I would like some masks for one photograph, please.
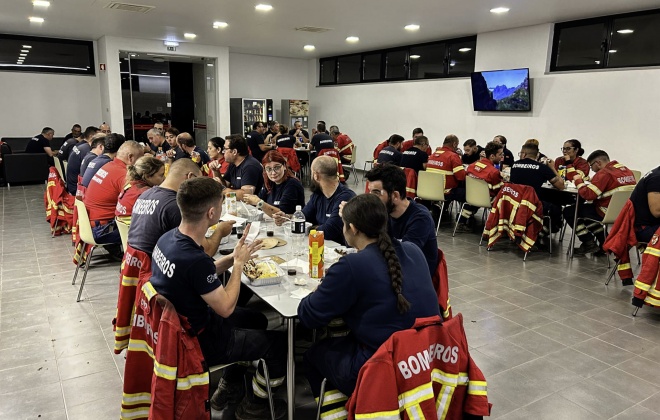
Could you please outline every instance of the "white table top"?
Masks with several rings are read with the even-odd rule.
[[[273,229],[275,237],[288,241],[287,245],[266,250],[261,250],[256,254],[260,257],[278,256],[293,265],[289,267],[297,269],[297,276],[285,276],[285,280],[281,284],[262,286],[252,286],[246,276],[242,274],[242,282],[248,286],[257,296],[263,300],[284,317],[296,317],[299,304],[301,300],[290,295],[298,289],[304,289],[311,292],[319,284],[318,280],[309,278],[308,274],[308,262],[299,258],[293,262],[294,258],[291,253],[291,239],[286,233],[284,228],[276,226],[271,222],[266,224],[262,223],[258,238],[265,238],[267,229]],[[327,257],[326,266],[337,260],[328,250],[341,245],[333,241],[326,240],[324,244]],[[230,235],[229,243],[221,245],[220,249],[233,249],[238,240],[236,235]],[[304,278],[308,283],[304,286],[298,286],[293,283],[295,278]],[[288,267],[285,263],[281,265],[286,273]]]

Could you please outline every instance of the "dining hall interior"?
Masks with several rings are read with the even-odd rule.
[[[0,139],[13,149],[11,155],[2,148],[0,233],[0,419],[87,419],[146,418],[145,412],[125,410],[127,351],[116,352],[116,319],[122,264],[100,248],[84,266],[77,267],[70,229],[57,232],[47,220],[50,175],[59,177],[43,156],[22,153],[29,140],[50,127],[52,150],[60,149],[73,125],[102,127],[149,148],[155,122],[190,134],[195,150],[207,151],[212,138],[220,137],[226,150],[225,136],[246,136],[261,122],[277,121],[310,140],[323,122],[352,138],[352,159],[341,167],[347,178],[341,184],[355,196],[371,191],[365,175],[378,164],[376,148],[397,133],[408,141],[420,126],[432,152],[441,147],[449,135],[457,136],[459,153],[470,138],[483,148],[500,134],[514,160],[522,159],[526,140],[536,139],[539,151],[552,160],[564,157],[567,140],[578,139],[590,168],[582,178],[594,178],[592,152],[605,151],[611,160],[639,173],[634,184],[659,165],[654,141],[659,112],[652,100],[660,91],[660,10],[656,1],[460,1],[284,1],[256,2],[162,1],[139,4],[90,0],[16,1],[4,6],[0,22]],[[550,248],[524,247],[504,236],[489,243],[487,207],[474,213],[475,227],[457,231],[461,202],[446,200],[442,218],[436,205],[430,205],[438,249],[443,252],[453,319],[460,313],[470,358],[484,375],[491,419],[657,419],[660,412],[660,311],[649,303],[638,308],[630,303],[641,285],[636,281],[647,260],[653,265],[657,237],[625,249],[633,279],[629,285],[617,274],[620,256],[578,252],[578,224],[561,221],[549,235]],[[325,337],[326,330],[304,327],[294,309],[319,283],[304,276],[300,286],[287,276],[281,285],[254,287],[247,307],[266,316],[269,328],[288,338],[286,377],[274,396],[286,402],[285,418],[314,419],[318,411],[303,355]],[[525,82],[487,88],[487,108],[478,108],[475,75],[525,69]],[[297,150],[305,204],[313,197],[313,149]],[[553,191],[560,207],[581,202],[577,179],[564,191]],[[239,419],[232,404],[221,410],[202,406],[203,418]],[[258,238],[266,239],[266,225],[282,240],[295,241],[287,227],[273,226],[267,215]],[[206,386],[210,399],[221,380],[223,369],[211,369]],[[522,91],[527,102],[518,108],[496,108],[512,95]],[[333,249],[346,248],[325,237],[329,269],[340,260]],[[276,247],[260,254],[290,260],[290,251]],[[275,301],[292,301],[294,310],[287,314]],[[416,196],[423,199],[420,177],[415,173]],[[253,393],[249,375],[242,387]],[[236,234],[229,234],[231,247],[239,241]],[[497,97],[498,87],[511,90]]]

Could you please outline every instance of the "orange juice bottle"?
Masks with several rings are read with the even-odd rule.
[[[309,274],[311,278],[319,279],[323,277],[324,271],[323,266],[324,268],[324,233],[321,231],[311,230],[309,234]]]

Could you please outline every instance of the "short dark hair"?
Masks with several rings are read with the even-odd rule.
[[[422,135],[415,138],[413,142],[414,145],[424,145],[424,144],[428,145],[428,139],[427,137]]]
[[[91,143],[91,149],[97,148],[96,147],[100,144],[102,144],[105,149],[106,141],[106,137],[105,133],[100,135],[95,135]]]
[[[177,137],[180,133],[180,132],[177,128],[173,127],[171,127],[167,129],[166,128],[165,133],[167,133],[172,135],[175,137]]]
[[[183,221],[196,222],[202,220],[207,211],[213,206],[217,205],[218,201],[222,202],[223,194],[223,186],[218,182],[209,177],[197,177],[184,181],[179,187],[176,199]],[[220,208],[218,208],[218,217],[220,214]]]
[[[463,146],[472,147],[476,146],[477,144],[475,140],[473,139],[469,139],[464,142]]]
[[[598,149],[594,151],[588,156],[587,161],[590,165],[594,162],[593,161],[598,159],[603,158],[609,161],[610,159],[608,154],[603,150]]]
[[[273,121],[268,121],[268,123],[267,124],[269,129],[270,129],[276,125],[274,124],[280,124],[275,120],[271,120]]]
[[[119,149],[125,142],[126,140],[124,136],[120,134],[116,133],[110,133],[105,136],[105,153],[116,153]]]
[[[502,149],[503,149],[503,145],[500,144],[493,141],[487,143],[485,149],[484,149],[486,157],[488,158],[492,155],[497,155],[498,151]]]
[[[320,120],[317,124],[317,130],[320,132],[325,132],[326,130],[326,126],[325,122],[321,121]]]
[[[388,140],[389,145],[393,145],[401,143],[405,140],[404,139],[401,135],[395,134],[392,134]]]
[[[81,126],[78,124],[74,124],[72,127],[72,129],[77,128],[81,129]]]
[[[365,176],[369,182],[381,181],[383,185],[383,189],[389,193],[399,192],[401,198],[405,200],[406,194],[406,177],[404,171],[399,167],[390,163],[384,163],[373,167],[372,169],[365,174]]]
[[[332,126],[329,131],[330,131],[331,134],[338,135],[341,133],[338,127],[336,126]]]
[[[458,138],[457,136],[453,134],[450,134],[446,136],[443,142],[443,145],[448,144],[458,143]]]
[[[240,156],[247,156],[249,152],[248,153],[248,148],[247,143],[244,137],[240,135],[233,135],[226,139],[229,143],[228,149],[236,150]]]
[[[501,135],[497,134],[499,135],[494,136],[494,138],[498,138],[504,146],[505,145],[507,144],[507,140],[505,136]]]
[[[583,155],[585,151],[584,150],[581,146],[581,142],[579,140],[575,139],[570,139],[565,141],[565,143],[567,143],[571,144],[571,146],[576,148],[577,150],[576,154],[578,155],[576,156],[581,156]]]
[[[208,142],[212,144],[213,146],[214,147],[218,149],[223,149],[225,140],[220,137],[213,137],[208,140]]]
[[[526,154],[528,154],[538,156],[539,150],[538,146],[534,144],[526,144],[522,146],[522,151]]]
[[[93,126],[89,126],[85,129],[84,133],[84,137],[86,138],[90,138],[91,137],[99,131],[98,127]]]
[[[261,121],[255,121],[252,126],[252,129],[255,130],[260,126],[258,125],[263,125],[265,124]]]
[[[44,127],[41,132],[41,134],[47,134],[51,132],[54,132],[54,129],[50,127]]]
[[[413,138],[416,134],[424,134],[424,132],[422,128],[418,127],[413,129],[412,134]]]

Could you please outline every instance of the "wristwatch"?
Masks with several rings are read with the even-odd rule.
[[[264,200],[261,200],[256,204],[256,208],[259,210],[261,210],[263,207],[265,203]]]

